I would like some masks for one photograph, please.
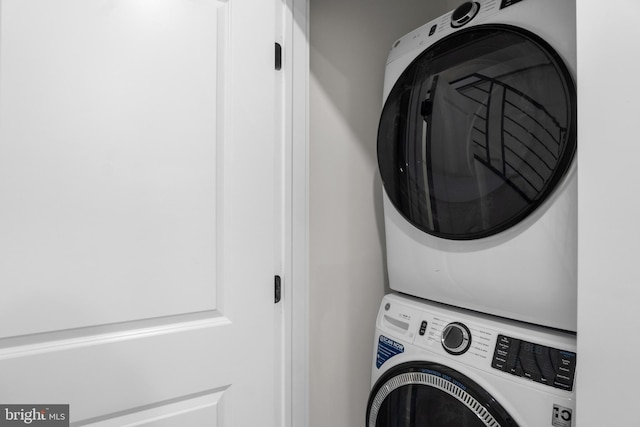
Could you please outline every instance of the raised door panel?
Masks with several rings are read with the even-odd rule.
[[[225,80],[228,4],[216,1],[134,0],[127,1],[45,0],[2,0],[0,18],[0,189],[3,207],[0,211],[0,278],[4,293],[0,309],[16,321],[0,323],[0,336],[5,337],[216,309],[218,177],[217,163],[222,141],[222,88]]]

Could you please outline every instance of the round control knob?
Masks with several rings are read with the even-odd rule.
[[[441,342],[444,349],[449,353],[455,355],[459,355],[465,353],[469,348],[471,344],[471,334],[468,328],[463,324],[458,322],[454,322],[447,325],[443,330],[441,338]]]
[[[461,27],[470,21],[475,17],[478,12],[480,8],[480,3],[469,1],[462,4],[456,8],[452,14],[451,19],[451,25],[453,28],[457,28]]]

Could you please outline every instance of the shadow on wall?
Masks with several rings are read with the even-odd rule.
[[[322,92],[323,108],[334,110],[329,113],[323,112],[320,120],[314,111],[310,125],[312,129],[311,139],[312,151],[315,144],[351,144],[351,150],[347,154],[353,156],[353,150],[357,150],[357,161],[364,163],[357,171],[369,174],[373,193],[373,208],[380,247],[384,253],[384,226],[381,182],[377,168],[376,146],[378,122],[382,106],[382,94],[384,71],[387,55],[394,41],[405,34],[457,6],[463,0],[443,0],[435,1],[399,0],[391,2],[384,0],[310,0],[310,67],[312,88]],[[320,137],[314,132],[314,127],[323,129]],[[340,153],[344,153],[345,147],[336,149]],[[312,91],[312,110],[314,104]],[[386,283],[385,292],[389,290]]]
[[[460,1],[448,0],[432,1],[400,0],[392,2],[380,0],[322,0],[311,2],[312,24],[310,28],[311,61],[311,74],[332,101],[334,106],[349,123],[354,133],[365,145],[365,150],[375,162],[375,151],[370,149],[375,145],[375,133],[382,104],[382,85],[386,58],[393,42],[398,38],[447,11]]]

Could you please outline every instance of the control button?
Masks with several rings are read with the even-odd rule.
[[[469,348],[471,344],[471,334],[468,328],[463,324],[458,322],[454,322],[447,325],[443,330],[441,338],[441,342],[444,349],[449,353],[455,355],[459,355],[465,353]]]
[[[574,373],[572,370],[564,370],[560,366],[558,370],[556,373],[554,381],[554,385],[556,383],[569,386],[570,388],[573,385]]]
[[[521,341],[519,339],[515,339],[509,338],[509,342],[510,342],[509,348],[508,365],[513,368],[517,364],[518,354],[519,356],[520,345]]]
[[[432,36],[435,32],[437,28],[437,25],[433,25],[430,29],[428,36]]]
[[[516,362],[515,366],[511,367],[510,372],[515,375],[518,376],[523,377],[524,375],[524,371],[522,366],[519,360]]]
[[[498,344],[503,345],[509,346],[511,343],[512,339],[508,337],[503,335],[499,335],[498,338]]]
[[[506,371],[506,365],[502,362],[498,360],[494,359],[491,365],[492,367],[501,371]]]
[[[535,372],[524,372],[524,378],[526,378],[532,380],[536,382],[540,382],[541,377],[539,373],[534,371]]]
[[[563,351],[558,351],[558,355],[557,364],[555,371],[556,377],[556,381],[561,383],[565,383],[572,386],[575,369],[576,357],[575,353],[571,352]]]
[[[498,335],[491,366],[494,368],[507,373],[509,364],[508,362],[509,352],[511,344],[511,339],[503,335]]]
[[[419,335],[422,336],[424,336],[427,328],[427,321],[422,321],[421,324],[419,331]]]
[[[562,389],[571,391],[573,387],[573,381],[570,379],[566,377],[562,378],[561,376],[557,376],[555,380],[553,381],[553,385],[554,387]]]
[[[562,367],[570,368],[574,366],[575,362],[575,354],[567,352],[561,351],[560,350],[558,359],[559,363],[559,366],[564,366]]]
[[[466,24],[474,18],[477,14],[480,8],[480,4],[473,1],[469,1],[462,4],[457,8],[453,11],[451,18],[451,25],[453,28],[457,28],[461,27]]]
[[[574,365],[573,360],[560,358],[558,367],[560,368],[562,367],[567,369],[571,369]]]

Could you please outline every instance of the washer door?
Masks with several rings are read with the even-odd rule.
[[[397,365],[380,378],[373,388],[369,400],[367,414],[367,427],[511,427],[519,426],[497,401],[476,383],[453,369],[437,364],[425,362],[414,362]]]
[[[558,54],[538,36],[517,27],[502,25],[484,25],[461,30],[429,47],[407,67],[390,92],[382,112],[378,135],[378,162],[386,193],[399,212],[416,227],[438,237],[460,240],[486,237],[511,227],[529,215],[553,192],[570,167],[576,148],[576,95],[573,79]]]

